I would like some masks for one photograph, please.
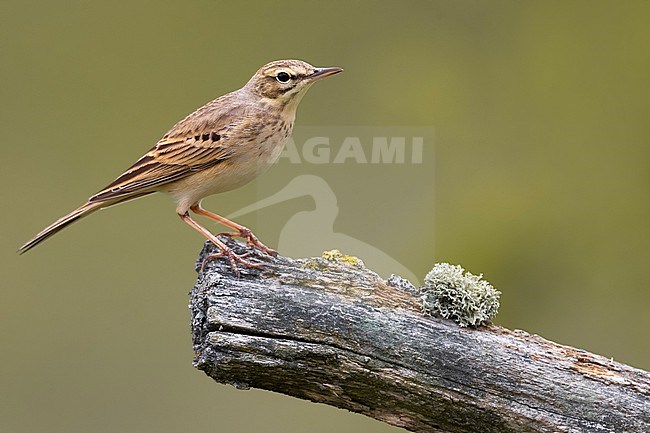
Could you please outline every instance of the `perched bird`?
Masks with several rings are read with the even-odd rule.
[[[237,263],[250,267],[259,267],[245,259],[245,255],[237,255],[217,237],[190,217],[190,212],[205,216],[234,230],[224,235],[245,238],[248,246],[270,254],[276,253],[266,246],[247,228],[202,208],[201,200],[207,196],[235,189],[251,181],[268,169],[278,158],[286,141],[292,133],[298,104],[311,85],[320,79],[344,71],[339,67],[317,68],[298,60],[281,60],[266,64],[240,89],[215,99],[192,113],[172,127],[146,154],[115,180],[93,196],[83,205],[44,229],[18,250],[22,254],[77,220],[97,210],[159,191],[169,193],[177,203],[176,211],[180,218],[215,244],[220,252],[207,258],[227,257],[235,273],[239,273]]]

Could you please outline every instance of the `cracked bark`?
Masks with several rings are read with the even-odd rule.
[[[455,323],[421,314],[419,299],[412,292],[389,284],[369,269],[317,259],[254,257],[265,262],[263,270],[241,269],[241,279],[234,276],[225,259],[213,260],[206,265],[191,293],[192,330],[195,353],[194,365],[218,382],[245,389],[253,386],[357,412],[416,432],[613,432],[650,432],[650,374],[589,352],[554,343],[538,336],[493,325],[476,329],[460,328]],[[207,243],[197,263],[214,249]]]

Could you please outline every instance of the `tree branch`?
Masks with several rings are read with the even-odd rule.
[[[351,261],[335,263],[322,259],[254,258],[265,261],[263,270],[241,268],[241,278],[236,277],[224,259],[208,261],[191,294],[192,328],[196,367],[217,381],[241,388],[256,387],[358,412],[408,430],[422,432],[572,432],[650,432],[650,374],[585,351],[554,343],[538,336],[493,325],[476,329],[458,327],[454,322],[421,314],[420,300],[411,292],[391,285],[370,270]],[[207,243],[199,259],[199,266],[213,247]]]

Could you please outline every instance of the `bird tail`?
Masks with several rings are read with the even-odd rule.
[[[88,202],[75,210],[59,219],[41,231],[33,238],[20,247],[18,251],[21,255],[50,237],[77,220],[97,210],[102,207],[106,207],[108,203],[102,202]]]

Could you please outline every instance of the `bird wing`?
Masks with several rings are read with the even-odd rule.
[[[89,199],[90,203],[126,197],[151,190],[217,164],[229,158],[234,151],[233,141],[229,139],[229,132],[238,125],[243,117],[242,109],[236,105],[229,94],[207,104],[176,124],[156,145],[114,181]]]

